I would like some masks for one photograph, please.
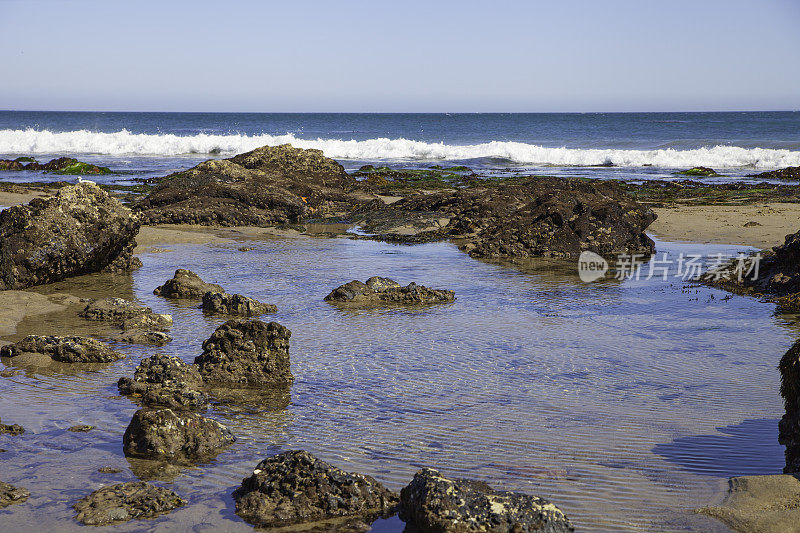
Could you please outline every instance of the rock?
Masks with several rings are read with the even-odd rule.
[[[0,434],[9,434],[13,436],[17,436],[23,434],[25,431],[23,427],[17,424],[8,425],[0,423]]]
[[[14,486],[4,482],[0,481],[0,509],[16,503],[21,503],[27,500],[31,493],[26,489]]]
[[[176,270],[173,278],[167,281],[161,286],[156,288],[153,292],[153,294],[169,298],[184,299],[200,299],[205,293],[210,291],[217,292],[225,292],[219,285],[205,282],[195,273],[189,270],[183,269]]]
[[[177,412],[170,409],[140,409],[134,415],[123,437],[123,449],[126,456],[150,459],[167,459],[171,461],[185,461],[189,462],[206,461],[214,458],[225,447],[236,440],[228,428],[215,421],[191,412]]]
[[[13,160],[4,160],[0,159],[0,170],[20,170],[37,171],[42,170],[54,172],[58,174],[69,175],[106,174],[111,173],[110,169],[87,163],[78,161],[77,159],[65,157],[54,159],[45,164],[39,164],[33,157],[20,157]]]
[[[0,212],[0,290],[19,289],[62,280],[69,277],[106,270],[111,271],[129,270],[137,265],[137,259],[132,256],[136,243],[135,239],[141,223],[128,209],[97,186],[89,183],[63,187],[53,197],[33,199],[29,204],[11,207]]]
[[[117,341],[132,344],[141,344],[159,346],[163,346],[172,341],[172,337],[163,332],[157,331],[151,331],[133,330],[131,331],[123,333],[113,338]]]
[[[693,167],[693,168],[686,170],[676,172],[675,174],[692,176],[701,177],[714,177],[721,176],[716,171],[710,168],[706,167]]]
[[[204,352],[194,360],[206,384],[227,386],[256,387],[267,385],[279,386],[291,384],[294,380],[290,370],[289,341],[292,332],[276,322],[265,323],[254,319],[233,319],[221,325],[203,344]]]
[[[800,472],[800,341],[797,341],[783,356],[778,366],[781,376],[781,384],[780,393],[784,400],[785,412],[779,424],[779,433],[778,442],[786,446],[785,455],[785,464],[784,473],[795,473]]]
[[[167,407],[175,409],[200,409],[206,407],[209,401],[207,396],[202,390],[202,379],[198,370],[194,365],[188,365],[176,357],[170,357],[162,354],[158,354],[153,356],[143,359],[137,368],[132,379],[123,376],[118,382],[118,388],[121,394],[138,397],[143,405],[151,407]]]
[[[794,167],[787,167],[783,169],[764,172],[747,176],[765,180],[769,179],[780,180],[785,180],[800,181],[800,166],[796,166]]]
[[[405,287],[390,279],[376,276],[368,279],[366,283],[355,280],[333,290],[324,300],[331,302],[343,302],[359,304],[386,304],[390,303],[407,304],[426,304],[451,302],[455,300],[454,291],[432,289],[412,283]]]
[[[53,360],[66,363],[106,363],[115,361],[125,358],[125,355],[112,349],[104,343],[92,338],[76,336],[65,337],[29,335],[19,342],[1,347],[0,356],[7,357],[14,357],[24,353],[37,353],[50,356]]]
[[[111,322],[126,331],[131,330],[152,330],[163,331],[169,329],[172,325],[172,319],[170,315],[154,313],[151,308],[142,305],[122,298],[105,298],[90,302],[78,315],[89,320]]]
[[[264,459],[255,468],[252,475],[244,479],[241,486],[233,494],[236,504],[236,513],[246,521],[258,527],[278,527],[296,524],[308,524],[328,519],[350,517],[372,521],[379,517],[392,515],[397,502],[397,496],[371,477],[343,471],[323,461],[304,451],[290,451]]]
[[[73,506],[77,513],[76,520],[85,525],[105,525],[133,520],[153,518],[186,504],[185,500],[170,490],[139,481],[117,484],[99,489],[79,501]]]
[[[262,303],[254,299],[238,294],[230,294],[223,292],[206,292],[202,298],[202,309],[209,312],[221,314],[248,316],[254,316],[269,313],[273,313],[277,312],[277,306],[270,304]]]
[[[122,470],[121,469],[107,466],[106,467],[102,467],[97,470],[98,473],[110,474],[114,474],[122,472]]]
[[[574,528],[562,511],[550,502],[538,497],[520,493],[496,491],[483,482],[460,479],[447,479],[435,470],[426,468],[417,472],[409,485],[402,489],[400,497],[400,518],[421,531],[434,533],[489,532],[573,532]]]
[[[95,426],[89,425],[77,425],[69,428],[68,427],[68,431],[73,432],[86,432],[90,431],[95,428]]]

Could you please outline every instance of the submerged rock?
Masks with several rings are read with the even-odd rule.
[[[13,424],[9,425],[0,423],[0,434],[8,434],[13,436],[22,435],[25,431],[23,427],[17,424]]]
[[[355,280],[333,290],[324,300],[332,302],[345,302],[357,304],[385,304],[389,303],[408,304],[426,304],[451,302],[455,300],[454,291],[432,289],[412,283],[404,287],[390,279],[376,276],[368,279],[365,283]]]
[[[163,346],[172,341],[172,337],[165,333],[160,331],[152,331],[132,330],[130,331],[124,332],[114,338],[115,341],[132,344],[141,344],[159,346]]]
[[[278,386],[291,384],[293,380],[290,368],[289,343],[291,332],[283,326],[275,322],[266,323],[253,319],[233,319],[221,325],[203,344],[204,352],[194,360],[205,382],[211,385],[254,387],[266,385]]]
[[[174,277],[155,289],[152,293],[163,297],[181,299],[200,299],[207,292],[225,292],[219,285],[205,282],[195,273],[189,270],[183,269],[179,269],[175,271]]]
[[[0,481],[0,509],[4,508],[10,505],[26,501],[30,497],[30,492],[26,489],[20,487],[16,487],[10,484]]]
[[[135,329],[163,331],[169,329],[172,325],[172,316],[164,314],[156,314],[150,308],[134,302],[120,298],[105,298],[90,302],[78,315],[89,320],[110,322],[127,331]]]
[[[95,426],[89,425],[76,425],[68,428],[68,431],[77,433],[82,432],[86,432],[90,431],[95,428]]]
[[[278,311],[277,306],[263,303],[251,298],[238,294],[230,294],[223,292],[206,292],[202,298],[202,309],[209,312],[223,314],[247,316],[255,316],[268,313],[274,313]]]
[[[13,357],[25,353],[37,353],[50,356],[53,360],[66,363],[104,363],[116,361],[125,358],[125,355],[112,349],[104,343],[92,338],[76,336],[65,337],[29,335],[19,342],[4,346],[0,350],[0,356],[7,357]]]
[[[153,518],[186,504],[185,500],[172,491],[142,481],[117,484],[99,489],[77,502],[73,506],[77,513],[76,520],[85,525],[105,525],[133,520]]]
[[[53,197],[33,199],[29,204],[11,207],[0,212],[0,290],[17,289],[59,281],[69,277],[101,271],[118,271],[129,270],[140,264],[133,254],[140,222],[128,209],[93,183],[81,183],[76,185],[63,187]]]
[[[520,493],[495,491],[486,483],[461,479],[447,479],[435,470],[426,468],[416,473],[410,484],[400,492],[400,518],[418,530],[432,533],[503,532],[573,532],[574,528],[562,511],[550,502],[538,497]]]
[[[118,382],[118,388],[121,394],[137,397],[143,405],[151,407],[165,407],[181,409],[197,409],[204,408],[208,403],[208,397],[202,390],[202,379],[196,366],[188,365],[176,357],[170,357],[162,354],[159,354],[143,359],[137,367],[133,378],[122,377]]]
[[[397,502],[397,496],[371,477],[343,471],[323,461],[304,451],[289,451],[263,460],[255,468],[252,475],[244,479],[241,486],[233,494],[236,504],[236,513],[246,521],[258,527],[278,527],[296,524],[307,524],[329,519],[350,517],[371,521],[379,517],[392,515]]]
[[[223,448],[235,441],[235,438],[227,427],[215,421],[191,412],[177,412],[170,409],[140,409],[134,415],[123,437],[123,448],[126,456],[150,459],[164,459],[193,462],[210,460],[220,453]]]

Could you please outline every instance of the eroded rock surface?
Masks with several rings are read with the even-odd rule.
[[[125,355],[112,349],[104,343],[93,338],[77,336],[66,337],[29,335],[19,342],[4,346],[0,350],[0,356],[7,357],[13,357],[25,353],[37,353],[47,355],[56,361],[68,363],[106,363],[125,358]]]
[[[184,461],[188,462],[205,461],[212,459],[221,452],[223,448],[236,440],[228,428],[215,421],[192,412],[144,408],[136,412],[124,434],[123,441],[123,448],[126,456],[150,459],[167,459],[171,461]]]
[[[781,376],[781,395],[784,399],[785,413],[779,423],[779,443],[785,445],[785,462],[784,473],[800,473],[800,341],[797,341],[784,355],[779,364],[779,368]]]
[[[136,397],[141,404],[150,407],[167,407],[177,409],[201,409],[208,405],[208,396],[202,390],[202,379],[196,366],[188,365],[178,358],[159,354],[143,359],[137,367],[133,378],[123,377],[118,382],[118,388],[121,394]]]
[[[290,368],[289,347],[290,331],[276,322],[265,323],[255,319],[233,319],[220,326],[203,345],[204,352],[196,358],[194,362],[205,382],[211,385],[253,387],[268,385],[278,386],[291,384],[293,380]]]
[[[236,513],[248,522],[259,527],[277,527],[303,523],[311,523],[336,518],[350,517],[370,521],[379,517],[392,515],[397,502],[397,496],[371,477],[343,471],[323,461],[304,451],[290,451],[263,460],[255,468],[252,475],[244,479],[241,486],[233,494],[236,504]]]
[[[120,298],[106,298],[92,301],[78,315],[89,320],[110,322],[120,327],[124,330],[130,330],[134,329],[164,331],[169,329],[172,325],[172,319],[170,315],[154,313],[150,308],[134,302]]]
[[[206,283],[195,273],[189,270],[183,269],[179,269],[175,271],[174,277],[155,289],[152,293],[163,297],[179,299],[200,299],[207,292],[224,292],[220,285],[210,283]]]
[[[10,505],[26,501],[30,495],[30,493],[27,489],[13,486],[13,485],[0,481],[0,509],[4,508]]]
[[[202,309],[208,312],[220,314],[247,316],[257,316],[262,314],[278,312],[277,306],[260,302],[254,299],[238,294],[230,294],[223,292],[206,292],[202,297]]]
[[[426,304],[451,302],[455,300],[454,291],[433,289],[411,283],[404,287],[390,279],[376,276],[368,279],[365,283],[355,280],[334,289],[329,295],[325,297],[325,301],[334,302],[343,302],[357,304]]]
[[[538,497],[520,493],[495,491],[486,483],[469,480],[444,478],[437,470],[426,468],[416,473],[410,484],[401,490],[400,518],[419,531],[437,533],[498,532],[573,532],[574,528],[562,511],[550,502]]]
[[[0,290],[17,289],[59,281],[69,277],[101,271],[121,271],[133,269],[141,263],[132,255],[136,244],[135,237],[139,231],[140,223],[130,210],[97,186],[88,182],[61,188],[53,197],[33,199],[29,204],[11,207],[0,212]]]
[[[186,501],[171,490],[140,481],[117,484],[99,489],[77,502],[73,506],[77,513],[76,520],[85,525],[95,525],[99,526],[139,519],[153,518],[185,505]]]

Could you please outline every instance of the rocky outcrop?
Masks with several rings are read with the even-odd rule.
[[[125,358],[125,355],[112,349],[104,343],[92,338],[76,336],[65,337],[29,335],[19,342],[4,346],[0,350],[0,357],[14,357],[24,353],[36,353],[50,356],[53,360],[66,363],[106,363]]]
[[[207,461],[214,458],[227,446],[236,440],[228,428],[217,422],[195,413],[168,409],[145,409],[137,410],[124,434],[123,441],[123,449],[126,456],[148,459],[166,459],[172,462],[188,462]]]
[[[420,531],[435,533],[504,532],[540,532],[553,533],[574,531],[573,527],[563,512],[550,502],[538,497],[520,493],[495,491],[485,483],[460,479],[447,479],[435,470],[426,468],[416,473],[410,484],[401,490],[400,518]]]
[[[764,180],[772,179],[773,180],[781,180],[800,181],[800,166],[793,167],[787,167],[783,169],[764,172],[747,176],[757,178]]]
[[[105,298],[90,302],[78,315],[89,320],[110,322],[120,327],[124,330],[139,329],[150,329],[160,331],[168,330],[172,325],[171,315],[157,314],[150,308],[134,302],[120,298]]]
[[[4,508],[10,505],[26,501],[30,497],[30,492],[26,489],[20,487],[16,487],[10,484],[0,481],[0,509]]]
[[[0,290],[19,289],[62,280],[69,277],[101,271],[117,271],[128,270],[137,266],[138,259],[132,255],[140,225],[139,221],[129,210],[94,184],[82,183],[61,188],[53,197],[33,199],[29,204],[12,207],[0,212]]]
[[[34,158],[22,156],[13,160],[0,159],[0,170],[7,170],[48,171],[64,175],[93,175],[108,174],[112,172],[109,168],[79,161],[73,158],[63,157],[51,160],[47,163],[42,164],[37,162]]]
[[[692,176],[697,177],[716,177],[721,176],[714,169],[707,167],[701,167],[695,167],[685,170],[676,172],[675,174],[682,175]]]
[[[201,307],[205,311],[212,313],[245,316],[257,316],[262,314],[278,312],[277,306],[263,303],[251,298],[238,294],[230,294],[223,292],[206,292],[202,297],[202,303]]]
[[[397,501],[397,496],[371,477],[343,471],[323,461],[304,451],[290,451],[265,459],[258,464],[251,475],[243,480],[241,486],[233,494],[236,504],[236,513],[246,521],[258,527],[277,527],[299,524],[306,525],[323,520],[349,518],[371,521],[379,517],[393,514]]]
[[[427,304],[453,302],[455,298],[454,292],[447,290],[430,289],[426,287],[412,283],[404,287],[391,279],[375,276],[368,279],[365,283],[355,280],[336,288],[323,299],[327,301],[367,305],[378,304]]]
[[[200,299],[207,292],[225,292],[219,285],[205,282],[195,273],[189,270],[183,269],[179,269],[175,271],[174,277],[155,289],[153,293],[162,297],[180,299]]]
[[[202,379],[196,366],[188,365],[178,358],[160,354],[143,359],[136,369],[133,378],[123,377],[118,382],[118,388],[121,394],[136,398],[142,405],[150,407],[167,407],[175,409],[200,409],[207,406],[209,399],[203,389]]]
[[[290,330],[275,322],[266,323],[253,319],[233,319],[220,326],[203,345],[204,352],[194,360],[205,382],[210,385],[235,386],[243,387],[278,386],[291,384],[293,380],[290,368],[289,348]]]
[[[784,399],[785,413],[779,423],[779,443],[785,446],[785,464],[784,473],[800,473],[800,341],[797,341],[784,355],[779,364],[779,368],[781,376],[781,395]]]
[[[73,506],[77,513],[76,520],[85,525],[94,525],[98,526],[135,520],[153,518],[187,504],[185,500],[170,490],[141,481],[135,482],[122,483],[102,488],[93,492],[88,496],[80,500]]]

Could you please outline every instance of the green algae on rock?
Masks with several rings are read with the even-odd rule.
[[[676,172],[675,174],[691,176],[700,177],[715,177],[722,176],[713,169],[706,167],[694,167],[689,169],[681,171]]]

